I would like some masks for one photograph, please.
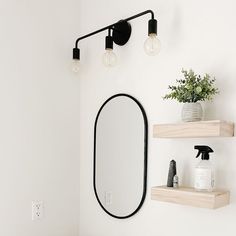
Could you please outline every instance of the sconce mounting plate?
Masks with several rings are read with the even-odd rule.
[[[130,37],[131,33],[131,27],[130,23],[124,20],[120,20],[117,24],[114,25],[112,33],[113,40],[116,44],[121,46],[126,44],[128,41]]]

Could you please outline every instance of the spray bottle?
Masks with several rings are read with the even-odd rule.
[[[207,191],[211,192],[213,190],[214,186],[214,169],[212,164],[209,160],[209,153],[211,153],[214,151],[208,146],[194,146],[194,148],[198,150],[198,153],[196,157],[197,159],[201,154],[201,160],[197,165],[195,168],[195,182],[194,186],[197,191]]]

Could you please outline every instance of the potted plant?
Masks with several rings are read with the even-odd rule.
[[[184,76],[184,79],[176,80],[177,85],[169,86],[168,89],[172,91],[163,97],[163,99],[174,99],[181,103],[184,103],[182,110],[182,118],[183,122],[198,121],[202,120],[203,113],[202,108],[200,101],[212,100],[214,96],[219,93],[219,89],[214,86],[215,78],[211,78],[210,75],[206,74],[202,77],[199,75],[195,74],[191,68],[189,71],[182,69],[181,73],[182,72]]]

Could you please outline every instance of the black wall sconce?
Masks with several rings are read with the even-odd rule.
[[[108,67],[112,67],[112,66],[116,65],[117,59],[116,55],[113,51],[113,42],[118,45],[121,46],[125,45],[128,41],[130,37],[131,33],[131,26],[129,22],[134,19],[147,14],[151,14],[151,18],[148,22],[148,36],[149,36],[146,40],[144,44],[144,49],[146,53],[151,56],[158,54],[160,50],[160,42],[157,36],[157,21],[154,17],[154,14],[152,10],[147,10],[145,11],[115,23],[107,26],[88,34],[78,38],[75,44],[75,48],[73,48],[73,62],[72,69],[76,74],[79,70],[80,64],[80,50],[78,46],[79,41],[106,30],[108,30],[108,35],[105,39],[105,49],[106,51],[103,56],[103,64]]]

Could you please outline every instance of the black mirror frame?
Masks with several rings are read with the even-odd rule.
[[[146,114],[144,109],[140,102],[135,98],[130,95],[122,93],[120,93],[112,96],[106,100],[100,108],[98,112],[95,120],[94,129],[94,148],[93,169],[93,186],[95,195],[98,202],[101,207],[106,213],[115,218],[122,219],[128,218],[132,216],[138,212],[142,206],[144,202],[146,197],[147,183],[147,168],[148,160],[147,162],[148,150],[148,122]],[[140,202],[137,208],[130,214],[126,216],[118,216],[111,213],[107,210],[105,208],[100,201],[97,193],[96,186],[96,129],[99,116],[104,106],[111,100],[119,96],[123,96],[128,97],[134,101],[139,107],[142,113],[144,122],[144,166],[143,187],[143,194]]]

